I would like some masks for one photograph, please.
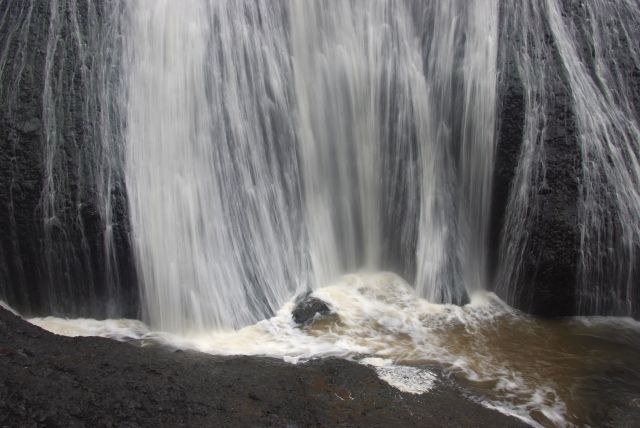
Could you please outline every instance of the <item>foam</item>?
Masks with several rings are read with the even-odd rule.
[[[418,367],[394,365],[391,359],[386,359],[371,357],[360,360],[360,363],[370,366],[374,368],[379,378],[383,380],[390,385],[403,392],[414,394],[422,394],[430,391],[436,386],[437,377],[433,372],[427,369]]]
[[[512,323],[518,328],[530,328],[528,318],[508,306],[492,293],[478,293],[472,296],[469,304],[462,306],[433,304],[416,296],[415,292],[402,278],[390,273],[361,273],[344,276],[329,286],[316,290],[312,295],[328,303],[335,310],[332,317],[316,319],[310,326],[300,327],[292,319],[293,299],[286,303],[273,317],[235,331],[194,331],[181,335],[155,331],[138,320],[73,320],[50,317],[28,320],[54,333],[72,336],[99,336],[122,340],[151,341],[175,348],[196,350],[217,355],[244,355],[277,357],[294,364],[316,358],[335,357],[350,359],[372,366],[382,380],[401,391],[414,394],[429,393],[437,383],[437,377],[427,366],[439,365],[472,383],[494,385],[488,397],[477,400],[483,404],[536,424],[529,414],[536,409],[554,424],[563,419],[567,407],[554,390],[554,385],[547,380],[524,375],[504,361],[486,341],[502,325]]]

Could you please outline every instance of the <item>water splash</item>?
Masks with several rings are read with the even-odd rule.
[[[181,349],[192,349],[216,355],[246,355],[278,357],[293,364],[329,356],[349,359],[374,366],[379,375],[395,387],[413,393],[430,393],[443,378],[434,376],[435,370],[448,373],[464,386],[470,398],[520,418],[536,426],[598,425],[600,406],[624,405],[625,397],[636,394],[640,379],[634,369],[639,353],[640,324],[633,320],[600,317],[547,321],[527,316],[509,307],[494,295],[486,292],[473,295],[470,303],[464,306],[434,304],[418,297],[412,287],[396,275],[389,273],[347,275],[328,286],[317,289],[312,295],[329,303],[333,313],[304,326],[295,325],[291,312],[296,302],[289,300],[273,317],[233,332],[209,331],[180,335],[154,330],[134,320],[67,320],[52,318],[30,319],[34,323],[57,333],[69,335],[98,335],[137,342],[143,345],[158,344]],[[603,390],[612,401],[602,402]]]

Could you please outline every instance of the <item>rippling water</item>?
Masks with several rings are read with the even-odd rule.
[[[293,299],[284,305],[275,316],[239,330],[177,335],[154,331],[138,320],[110,320],[35,318],[29,321],[55,333],[71,336],[99,336],[138,342],[142,345],[159,344],[182,349],[192,349],[216,355],[261,355],[277,357],[293,363],[329,356],[348,358],[374,367],[382,379],[402,390],[415,393],[428,393],[437,381],[431,369],[439,366],[465,386],[470,398],[536,425],[548,426],[581,425],[599,425],[612,407],[638,405],[640,386],[640,323],[628,318],[590,317],[547,320],[534,318],[512,309],[491,293],[476,294],[468,305],[462,306],[432,304],[416,296],[412,288],[401,278],[391,273],[346,275],[334,284],[319,289],[313,294],[330,305],[333,313],[304,327],[297,326],[292,319]]]

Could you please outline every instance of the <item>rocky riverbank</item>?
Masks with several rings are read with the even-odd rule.
[[[441,377],[436,388],[429,393],[418,395],[403,393],[385,383],[368,367],[344,360],[326,359],[295,365],[268,358],[242,357],[220,357],[192,352],[175,351],[159,347],[142,347],[101,338],[68,338],[49,333],[0,308],[0,426],[129,426],[432,426],[479,427],[524,426],[520,421],[483,407],[465,398],[455,385]]]

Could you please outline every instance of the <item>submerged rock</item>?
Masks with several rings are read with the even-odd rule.
[[[327,303],[307,293],[298,300],[296,305],[292,312],[292,315],[295,322],[300,325],[305,325],[310,323],[315,319],[316,315],[323,316],[331,314],[332,311]]]

